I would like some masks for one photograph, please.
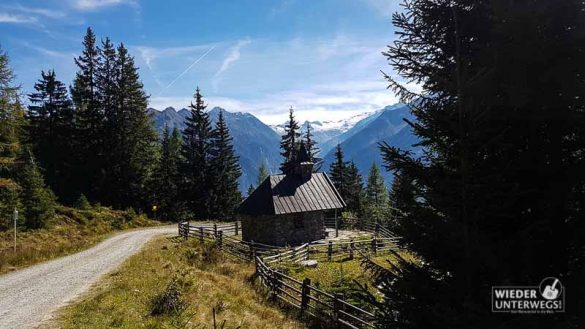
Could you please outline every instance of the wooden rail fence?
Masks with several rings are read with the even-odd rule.
[[[184,222],[178,224],[179,235],[187,239],[194,238],[202,241],[213,241],[220,248],[230,254],[247,261],[254,261],[256,266],[256,272],[261,283],[268,291],[272,298],[299,310],[301,316],[309,316],[321,320],[326,319],[330,320],[339,327],[354,328],[374,328],[375,315],[344,300],[343,294],[332,294],[324,291],[312,285],[310,279],[306,278],[301,281],[286,275],[270,266],[281,262],[298,263],[302,261],[312,259],[322,261],[331,261],[346,257],[350,259],[367,255],[375,255],[399,249],[395,246],[396,237],[379,224],[355,221],[348,222],[346,227],[358,228],[364,231],[376,233],[370,239],[331,241],[324,243],[308,243],[292,248],[272,246],[259,243],[243,241],[232,237],[238,234],[241,227],[240,223],[221,224],[212,224],[197,226]]]

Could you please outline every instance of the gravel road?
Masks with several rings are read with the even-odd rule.
[[[87,250],[71,255],[0,276],[0,328],[4,329],[19,328],[34,328],[42,321],[51,317],[52,312],[85,291],[103,275],[111,271],[121,264],[125,259],[134,254],[148,241],[157,235],[177,233],[177,226],[141,229],[125,232],[116,235]]]

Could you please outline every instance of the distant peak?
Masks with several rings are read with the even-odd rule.
[[[170,112],[168,111],[176,112],[175,108],[173,107],[168,107],[164,109],[163,112]]]

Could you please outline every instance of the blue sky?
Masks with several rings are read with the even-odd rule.
[[[19,1],[3,0],[0,6],[0,45],[9,55],[24,93],[29,93],[41,70],[55,69],[59,79],[70,85],[76,70],[73,59],[82,50],[81,41],[87,27],[91,26],[99,38],[109,37],[116,43],[123,42],[135,58],[152,107],[163,109],[168,106],[179,108],[187,106],[197,85],[201,88],[210,106],[221,106],[230,111],[244,111],[252,113],[267,123],[280,123],[284,121],[289,107],[293,105],[300,120],[331,120],[377,109],[397,101],[379,72],[393,73],[381,53],[395,37],[390,14],[400,9],[397,0],[358,0],[208,1],[72,0],[50,1]]]

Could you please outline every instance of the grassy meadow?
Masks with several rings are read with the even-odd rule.
[[[230,257],[208,244],[202,245],[192,239],[187,241],[177,238],[162,237],[149,242],[142,251],[128,259],[118,270],[107,277],[87,295],[76,303],[65,308],[50,327],[71,328],[213,328],[215,310],[215,320],[219,329],[225,320],[224,328],[305,328],[305,325],[286,315],[277,307],[268,302],[265,295],[258,291],[252,281],[254,270],[254,264],[240,262]]]
[[[98,206],[93,206],[86,209],[79,209],[60,206],[56,206],[56,214],[45,229],[30,230],[17,232],[17,244],[16,253],[14,249],[14,234],[12,230],[0,232],[0,274],[28,266],[37,263],[83,250],[101,241],[116,231],[133,228],[160,225],[158,221],[151,220],[142,215],[137,215],[132,211],[120,211]]]

